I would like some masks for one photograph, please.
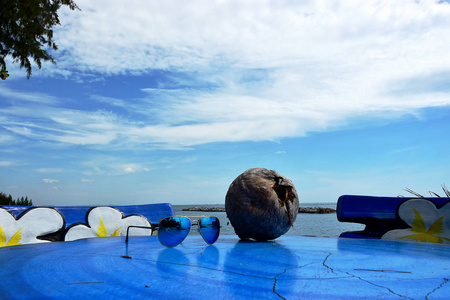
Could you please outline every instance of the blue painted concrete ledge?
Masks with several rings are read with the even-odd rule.
[[[381,240],[286,236],[270,242],[243,242],[233,235],[220,237],[216,244],[208,246],[199,235],[189,235],[182,244],[175,248],[166,248],[159,243],[157,237],[131,237],[127,246],[123,237],[115,237],[84,239],[71,242],[60,242],[23,245],[0,248],[0,294],[2,299],[200,299],[246,299],[250,298],[269,299],[349,299],[362,298],[385,299],[448,299],[450,294],[450,247],[439,244],[386,241]]]

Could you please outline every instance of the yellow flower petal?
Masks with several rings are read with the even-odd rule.
[[[23,227],[21,227],[11,238],[6,244],[6,246],[21,245],[20,240],[21,240],[21,236]]]
[[[107,231],[103,222],[101,218],[99,218],[100,222],[99,227],[97,231],[97,236],[100,237],[106,237],[107,235]]]
[[[111,235],[112,236],[119,236],[120,232],[120,230],[122,227],[123,226],[120,227],[114,231]]]
[[[0,225],[0,247],[2,247],[6,245],[6,235],[5,235],[4,231]]]
[[[411,230],[415,232],[424,233],[426,232],[426,229],[424,221],[422,217],[418,211],[414,208],[412,208],[415,214],[415,219],[412,224],[412,228]]]
[[[445,215],[441,217],[436,221],[436,222],[431,225],[427,232],[427,233],[432,234],[439,234],[444,233],[443,228],[443,220],[445,216]]]

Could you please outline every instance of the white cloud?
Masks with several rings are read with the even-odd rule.
[[[142,97],[131,99],[101,95],[90,95],[91,99],[107,109],[119,108],[129,113],[122,114],[116,111],[57,108],[58,102],[53,96],[1,88],[0,94],[42,106],[1,108],[0,112],[7,117],[0,119],[0,125],[16,135],[63,144],[128,148],[139,146],[178,149],[208,142],[277,140],[281,138],[302,136],[312,131],[323,131],[349,124],[353,118],[366,117],[395,118],[424,108],[450,105],[449,89],[442,88],[442,76],[450,77],[450,62],[447,58],[450,46],[450,4],[431,1],[308,1],[299,3],[287,1],[196,1],[182,2],[169,0],[162,2],[136,1],[78,0],[81,11],[69,11],[61,16],[62,26],[54,33],[60,49],[56,52],[57,66],[46,66],[45,76],[71,74],[87,80],[101,80],[102,76],[122,74],[143,74],[158,69],[166,73],[157,88],[141,86]],[[133,173],[135,167],[114,167],[114,172]],[[412,86],[417,88],[414,93],[409,92]]]
[[[132,173],[144,171],[147,172],[151,170],[147,168],[137,164],[125,164],[121,166],[121,167],[124,173]]]
[[[350,67],[357,67],[360,62],[369,61],[381,63],[398,61],[399,65],[413,58],[419,58],[419,65],[432,62],[428,58],[438,53],[442,54],[449,41],[444,40],[437,39],[449,31],[448,24],[449,4],[438,4],[434,1],[313,1],[306,2],[236,1],[191,1],[181,3],[177,1],[152,2],[132,1],[79,1],[81,12],[71,11],[61,17],[62,27],[55,32],[61,50],[69,51],[70,55],[61,57],[63,63],[80,70],[94,70],[107,73],[121,73],[128,70],[141,72],[151,69],[170,69],[193,70],[225,64],[244,67],[276,67],[303,64],[325,63],[331,66],[344,62]],[[439,42],[440,47],[426,43],[426,41]]]
[[[59,183],[59,180],[53,179],[42,179],[42,181],[40,182],[47,184]]]
[[[82,178],[84,179],[81,179],[81,182],[86,183],[92,183],[95,181],[91,179]]]

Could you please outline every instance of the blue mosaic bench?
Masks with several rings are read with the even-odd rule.
[[[10,206],[0,206],[0,247],[32,243],[38,243],[48,241],[69,241],[82,238],[96,237],[119,236],[125,235],[127,227],[131,225],[150,226],[150,223],[159,223],[160,219],[175,215],[172,205],[168,203],[159,203],[157,204],[118,206],[100,206],[96,207],[80,206],[42,207]],[[148,235],[152,232],[142,229],[141,231],[135,230],[135,235]]]
[[[337,209],[337,217],[340,222],[348,222],[364,224],[366,225],[365,229],[361,231],[343,232],[340,236],[346,238],[360,238],[430,242],[446,243],[450,242],[450,198],[444,197],[416,198],[398,197],[381,197],[348,195],[344,195],[338,198]]]

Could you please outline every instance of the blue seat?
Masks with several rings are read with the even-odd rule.
[[[363,231],[344,232],[339,237],[354,238],[361,238],[380,239],[389,232],[396,233],[400,233],[400,230],[411,230],[414,224],[418,228],[420,224],[424,223],[423,229],[413,229],[413,233],[406,236],[412,236],[410,239],[406,237],[401,239],[414,240],[418,238],[418,235],[414,237],[414,233],[421,233],[422,230],[424,234],[433,234],[439,236],[443,234],[439,233],[436,225],[442,225],[442,231],[446,231],[450,230],[450,215],[446,216],[448,211],[450,211],[450,205],[445,205],[450,202],[450,198],[444,197],[416,198],[418,197],[381,197],[349,195],[344,195],[338,198],[337,209],[337,217],[340,222],[348,222],[364,224],[367,225]],[[436,224],[432,229],[433,224]]]

